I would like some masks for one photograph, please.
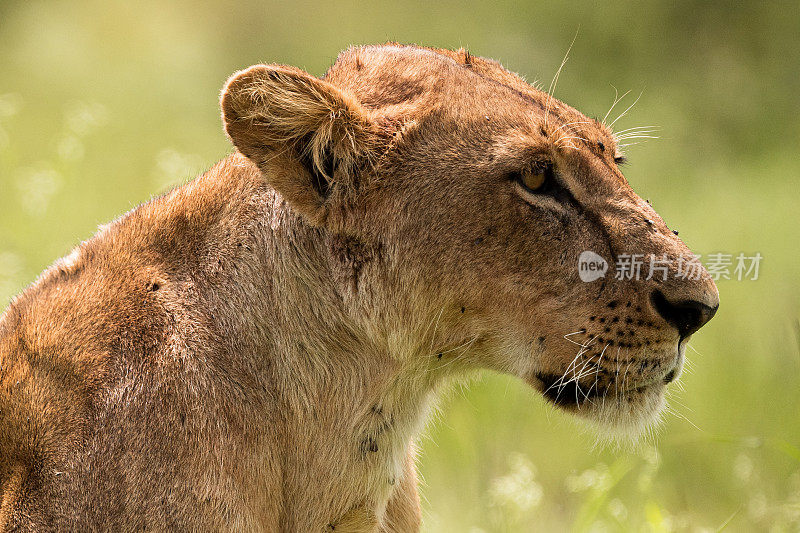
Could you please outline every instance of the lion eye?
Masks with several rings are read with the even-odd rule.
[[[543,186],[546,180],[546,176],[544,172],[533,172],[529,171],[527,172],[523,172],[521,176],[521,182],[524,187],[532,191],[535,191]]]
[[[538,192],[544,187],[548,180],[548,168],[536,168],[534,169],[526,170],[519,173],[516,180],[527,190],[530,192]]]

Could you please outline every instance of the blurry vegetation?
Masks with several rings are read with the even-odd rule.
[[[693,340],[689,371],[671,394],[672,409],[656,438],[632,452],[594,449],[592,433],[577,431],[579,423],[549,407],[527,387],[510,378],[491,376],[450,400],[420,445],[426,531],[719,531],[798,531],[800,520],[800,328],[798,177],[800,169],[800,48],[797,43],[800,23],[796,2],[643,1],[639,2],[482,2],[469,6],[454,2],[304,2],[246,3],[91,0],[80,2],[3,0],[0,4],[0,297],[5,303],[43,269],[103,223],[170,186],[194,176],[230,151],[218,120],[217,93],[230,72],[257,62],[285,62],[321,75],[340,50],[352,44],[392,40],[447,47],[466,47],[547,86],[576,31],[578,35],[555,95],[590,115],[603,117],[617,90],[631,92],[620,111],[641,92],[641,100],[615,127],[658,125],[661,139],[629,147],[628,179],[698,253],[761,253],[764,257],[758,281],[719,281],[722,305],[716,319]]]

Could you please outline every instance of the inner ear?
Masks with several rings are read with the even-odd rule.
[[[318,195],[322,198],[327,198],[330,194],[335,173],[336,167],[336,161],[330,149],[324,149],[318,154],[319,164],[315,164],[312,154],[307,151],[302,152],[300,156],[301,163],[311,177],[311,184]],[[300,141],[300,145],[306,145],[312,140],[307,138]],[[318,167],[323,167],[321,172]]]
[[[233,75],[223,89],[221,104],[226,132],[238,150],[260,168],[268,182],[297,210],[315,224],[322,224],[327,215],[329,198],[336,192],[336,196],[352,194],[361,173],[372,163],[388,144],[388,134],[373,117],[374,112],[368,111],[347,91],[293,67],[274,65],[257,65]]]

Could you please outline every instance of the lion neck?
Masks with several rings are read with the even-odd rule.
[[[373,321],[366,289],[376,252],[374,247],[308,225],[274,194],[266,203],[269,207],[265,217],[270,222],[263,235],[263,252],[269,259],[266,270],[258,274],[269,281],[263,284],[270,298],[254,295],[262,304],[262,320],[272,331],[266,344],[271,360],[274,387],[285,409],[287,447],[290,463],[307,461],[308,457],[326,457],[325,464],[315,464],[315,479],[333,480],[339,488],[330,493],[342,493],[341,486],[352,482],[354,495],[366,489],[378,503],[388,498],[392,486],[399,480],[414,437],[421,431],[436,395],[438,383],[404,346],[388,341],[387,324]]]

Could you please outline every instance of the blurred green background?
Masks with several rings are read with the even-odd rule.
[[[721,308],[716,318],[691,342],[689,371],[670,395],[672,408],[656,435],[632,452],[594,448],[594,437],[571,418],[548,407],[538,395],[513,379],[493,375],[452,395],[421,441],[420,463],[426,532],[606,531],[800,531],[800,291],[798,190],[800,130],[800,16],[796,2],[505,2],[325,2],[249,3],[96,0],[65,2],[1,0],[0,5],[0,298],[4,304],[48,265],[103,223],[167,188],[194,176],[231,151],[220,127],[217,97],[228,74],[258,61],[294,64],[318,75],[350,44],[398,41],[457,48],[500,60],[509,68],[548,86],[577,30],[578,34],[555,95],[590,115],[602,117],[613,101],[614,89],[633,92],[617,109],[622,110],[641,92],[641,100],[615,127],[658,125],[660,139],[629,147],[628,179],[698,253],[762,253],[759,280],[720,280]]]

